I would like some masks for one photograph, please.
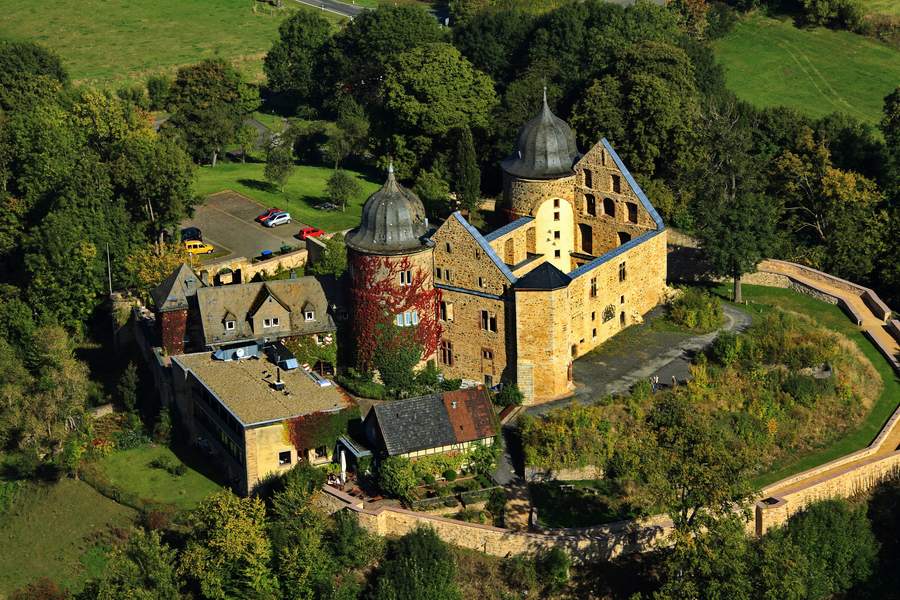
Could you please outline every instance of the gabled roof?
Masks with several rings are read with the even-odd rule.
[[[559,289],[568,286],[571,281],[571,278],[549,262],[545,262],[540,265],[526,274],[525,276],[519,279],[515,286],[516,291],[543,291]]]
[[[375,405],[367,418],[375,421],[374,425],[380,432],[387,454],[391,456],[428,449],[474,441],[495,436],[497,432],[493,410],[487,390],[483,386],[441,394],[435,394]]]
[[[499,257],[482,234],[463,217],[459,211],[455,211],[452,215],[464,228],[473,238],[489,258],[497,267],[510,283],[515,283],[517,279],[509,268]]]
[[[485,235],[484,237],[486,241],[490,242],[495,240],[518,228],[534,221],[534,217],[528,216],[524,216],[501,227]]]
[[[630,172],[606,138],[602,138],[600,142],[611,157],[633,191],[645,209],[650,215],[656,225],[658,230],[664,229],[665,225],[662,219]]]
[[[290,279],[209,287],[203,288],[196,294],[205,345],[214,346],[247,340],[258,340],[264,337],[272,338],[328,332],[336,330],[334,322],[328,311],[330,305],[322,285],[316,277],[308,276]],[[277,330],[253,331],[250,318],[263,301],[272,297],[288,311],[288,320]],[[223,314],[234,314],[235,326],[233,330],[225,330]],[[309,306],[315,313],[315,318],[307,322],[301,308]]]
[[[151,296],[158,311],[168,311],[188,308],[188,298],[195,296],[198,289],[205,286],[187,264],[183,263],[174,271],[159,285],[151,291]]]

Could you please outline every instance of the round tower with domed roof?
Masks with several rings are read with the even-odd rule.
[[[500,163],[503,173],[503,198],[501,209],[510,222],[524,216],[535,218],[535,238],[528,240],[528,252],[545,255],[548,261],[565,273],[571,271],[570,254],[574,249],[575,212],[574,208],[575,176],[574,166],[581,156],[577,149],[574,132],[567,123],[553,114],[548,105],[545,87],[541,111],[520,129],[515,152]]]
[[[383,187],[370,196],[363,207],[360,225],[346,234],[353,324],[357,349],[357,365],[371,371],[376,347],[389,343],[413,342],[422,347],[422,360],[434,356],[440,337],[440,326],[437,317],[439,293],[433,286],[433,245],[428,238],[428,225],[422,201],[397,181],[391,164]]]

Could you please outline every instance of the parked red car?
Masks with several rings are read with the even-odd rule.
[[[298,236],[300,240],[306,240],[307,238],[324,236],[325,232],[323,230],[313,227],[305,227],[299,231]]]
[[[254,219],[258,222],[264,223],[273,216],[278,213],[283,212],[280,208],[271,207],[261,214]]]

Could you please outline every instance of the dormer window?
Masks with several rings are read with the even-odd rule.
[[[263,321],[263,327],[266,328],[271,327],[271,319],[267,318],[266,317]]]
[[[311,310],[306,310],[308,311],[304,311],[304,317],[305,321],[314,321],[315,319],[315,312]]]
[[[234,320],[226,320],[225,323],[225,330],[228,331],[232,331],[235,329],[236,323]]]
[[[277,317],[273,317],[272,320],[272,326],[275,327],[279,326],[279,318]]]

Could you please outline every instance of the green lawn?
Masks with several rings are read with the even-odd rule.
[[[20,489],[10,510],[0,518],[0,597],[5,597],[13,590],[41,577],[48,577],[73,590],[80,589],[85,579],[100,574],[105,563],[104,552],[111,527],[124,528],[132,524],[137,513],[102,496],[86,483],[65,478],[54,485],[26,484]]]
[[[875,125],[880,120],[884,98],[900,83],[900,51],[869,38],[843,31],[836,31],[823,28],[798,29],[788,20],[780,20],[754,14],[738,22],[732,32],[715,43],[716,56],[726,69],[727,85],[740,97],[760,107],[782,105],[794,108],[812,117],[819,117],[834,112],[844,112]]]
[[[19,0],[0,0],[0,38],[35,41],[44,44],[60,54],[73,79],[82,82],[116,86],[126,81],[144,80],[149,73],[172,72],[179,66],[196,62],[204,58],[221,57],[231,61],[253,79],[261,78],[263,57],[277,37],[277,29],[283,17],[295,10],[311,10],[289,1],[285,10],[268,14],[265,3],[247,0],[45,0],[39,2],[23,2]],[[344,21],[339,15],[318,11],[326,18],[336,23]]]
[[[130,450],[117,451],[100,461],[99,466],[111,484],[142,499],[173,505],[180,509],[192,509],[210,494],[221,489],[220,485],[205,475],[190,467],[184,475],[175,476],[163,469],[151,467],[150,462],[158,458],[167,458],[176,462],[180,460],[169,448],[153,444]]]
[[[289,211],[294,221],[315,226],[330,232],[342,230],[356,226],[359,222],[362,206],[367,198],[382,185],[382,181],[373,181],[358,173],[352,173],[360,184],[363,193],[349,202],[345,211],[322,211],[314,206],[325,201],[326,182],[333,172],[331,168],[301,165],[297,166],[286,184],[284,193],[266,183],[263,173],[266,166],[262,163],[221,163],[215,167],[200,167],[195,180],[195,191],[204,196],[228,189],[244,194],[267,206],[277,206]]]
[[[900,381],[878,350],[838,307],[786,289],[743,285],[743,297],[752,304],[748,308],[750,312],[767,310],[770,305],[808,315],[824,326],[843,334],[855,342],[881,375],[884,385],[884,389],[869,413],[857,429],[831,444],[813,452],[801,455],[758,478],[754,483],[760,486],[764,486],[807,469],[817,466],[865,447],[872,442],[895,409],[900,405]],[[727,296],[730,292],[730,283],[719,288],[720,293]]]
[[[900,16],[900,2],[897,0],[862,0],[862,5],[866,14],[880,14]]]

